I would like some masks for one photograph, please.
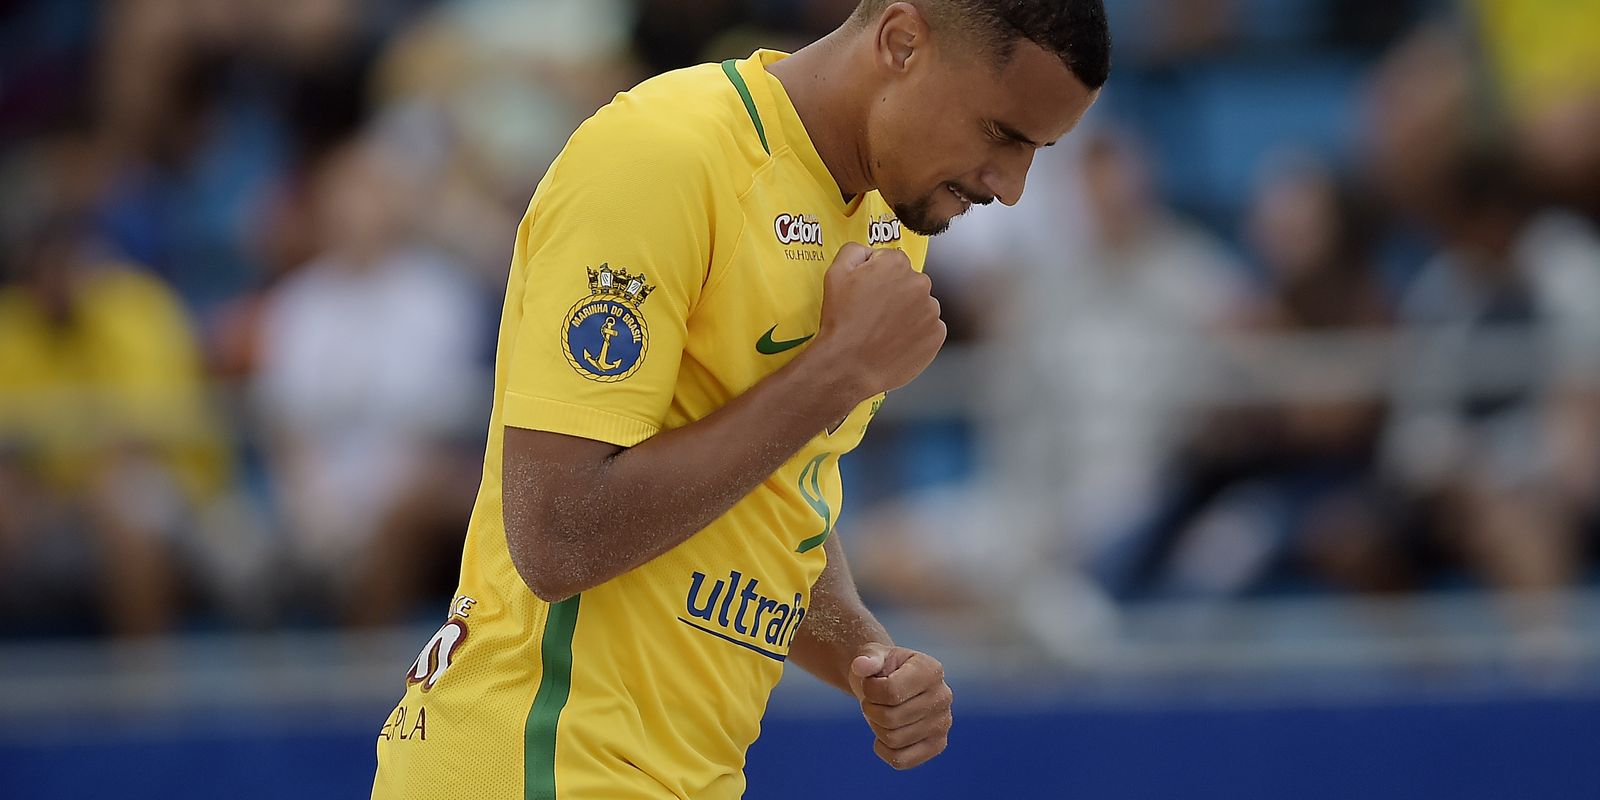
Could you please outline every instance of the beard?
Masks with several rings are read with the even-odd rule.
[[[902,226],[918,234],[931,237],[944,233],[949,228],[953,218],[939,218],[933,208],[935,195],[930,194],[909,203],[890,204]]]
[[[966,213],[970,206],[951,216],[940,216],[936,208],[943,194],[948,194],[953,183],[947,183],[931,191],[914,201],[903,203],[891,203],[891,207],[904,227],[923,236],[936,236],[948,230],[954,218]],[[976,191],[970,191],[962,186],[962,193],[970,199],[971,205],[987,205],[994,201],[994,196],[986,196]]]

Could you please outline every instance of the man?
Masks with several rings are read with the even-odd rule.
[[[478,360],[482,344],[482,299],[457,262],[411,239],[418,216],[414,178],[391,145],[365,134],[343,143],[319,159],[308,181],[308,214],[317,255],[282,279],[260,303],[259,364],[251,385],[269,432],[263,447],[289,535],[283,545],[302,587],[323,608],[336,608],[348,625],[388,624],[414,605],[420,574],[444,547],[460,547],[459,523],[473,497],[470,472],[460,467],[472,453],[454,445],[466,427],[481,424],[476,397],[487,382]]]
[[[225,492],[231,471],[227,451],[205,392],[201,352],[190,319],[173,290],[145,270],[104,257],[77,217],[52,215],[29,228],[13,251],[16,281],[0,284],[0,630],[35,624],[35,620],[74,620],[78,597],[94,598],[93,621],[116,637],[148,637],[170,632],[179,617],[185,578],[179,552],[202,550],[192,521]]]
[[[1034,152],[1073,129],[1106,78],[1109,44],[1100,0],[866,0],[844,27],[791,56],[760,50],[748,59],[670,72],[621,95],[578,129],[536,192],[516,244],[499,345],[495,402],[483,480],[450,617],[412,665],[407,693],[381,730],[374,798],[737,798],[744,789],[742,766],[771,689],[789,659],[857,698],[874,733],[876,754],[897,768],[914,767],[944,750],[952,697],[936,659],[898,646],[860,602],[832,532],[841,506],[838,458],[857,444],[885,394],[917,376],[942,345],[945,329],[921,268],[927,240],[975,203],[1018,202]]]

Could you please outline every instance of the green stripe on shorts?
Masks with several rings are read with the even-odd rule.
[[[524,767],[525,771],[524,800],[556,800],[555,762],[557,727],[560,715],[568,699],[571,685],[572,643],[581,594],[550,605],[541,645],[542,677],[525,725]]]

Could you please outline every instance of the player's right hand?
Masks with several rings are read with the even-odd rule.
[[[849,371],[862,393],[861,399],[901,387],[921,373],[937,354],[946,339],[946,326],[940,318],[940,304],[931,294],[931,279],[914,269],[908,256],[900,249],[874,249],[850,242],[841,248],[826,274],[819,332],[812,349],[829,351],[834,368]]]

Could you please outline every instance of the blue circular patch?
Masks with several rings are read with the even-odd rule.
[[[634,309],[620,302],[599,298],[592,298],[580,302],[571,309],[564,323],[562,334],[565,355],[580,375],[595,381],[606,382],[620,381],[632,375],[641,364],[648,346],[648,331],[643,319]]]

